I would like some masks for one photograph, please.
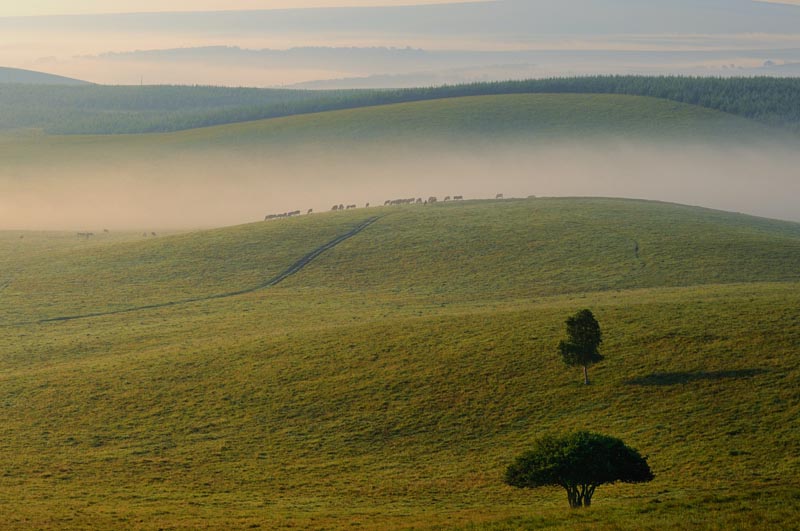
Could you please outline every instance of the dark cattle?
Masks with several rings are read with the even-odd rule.
[[[413,204],[418,201],[414,198],[407,198],[403,199],[398,199],[390,200],[385,203],[385,207],[387,205],[398,205]]]
[[[384,204],[384,206],[389,206],[391,204],[391,200],[386,200]]]
[[[495,199],[504,199],[504,194],[500,193],[501,194],[497,194]]]
[[[339,206],[339,210],[344,210],[345,208],[343,204],[340,204]]]
[[[334,206],[330,209],[333,211],[337,211],[339,207],[337,206],[339,205],[332,205]]]
[[[423,199],[421,198],[417,198],[416,201],[417,204],[421,204],[423,203]]]
[[[436,203],[438,201],[436,197],[434,196],[432,196],[428,198],[428,203]]]
[[[151,235],[155,237],[156,236],[158,235],[154,232],[151,232]]]
[[[370,207],[370,203],[366,203],[365,208],[369,208]]]
[[[307,214],[311,214],[313,213],[313,209],[308,209]]]
[[[463,196],[454,196],[453,200],[459,201],[457,200],[463,200]]]

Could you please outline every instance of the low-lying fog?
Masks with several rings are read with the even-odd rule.
[[[479,146],[408,146],[361,147],[354,152],[310,147],[306,150],[255,154],[256,150],[205,152],[189,152],[143,160],[109,163],[83,156],[77,161],[29,162],[0,166],[0,229],[60,229],[73,230],[198,228],[230,225],[262,220],[266,215],[298,210],[330,211],[332,205],[382,205],[386,199],[462,195],[465,199],[492,198],[500,192],[508,197],[547,196],[601,196],[656,199],[795,221],[800,221],[800,151],[790,146],[707,146],[607,141],[603,143],[563,142],[534,146],[483,145]]]

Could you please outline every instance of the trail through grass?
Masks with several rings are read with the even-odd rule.
[[[393,212],[354,237],[340,242],[271,289],[91,319],[0,327],[0,501],[7,529],[353,529],[705,529],[790,527],[800,506],[800,439],[795,428],[800,417],[800,225],[661,203],[599,199],[531,200],[374,210],[369,218]],[[112,242],[43,253],[39,244],[6,260],[17,272],[0,298],[2,315],[65,315],[74,308],[103,308],[105,298],[130,293],[130,300],[179,299],[188,287],[252,286],[257,275],[277,275],[302,256],[365,222],[363,210],[135,242]],[[539,435],[585,428],[618,436],[648,456],[657,480],[647,485],[601,487],[591,511],[570,511],[559,489],[522,492],[502,485],[503,469]],[[591,369],[593,386],[583,386],[580,371],[563,366],[556,351],[567,315],[591,307],[603,328],[605,361]],[[136,265],[141,278],[158,279],[158,288],[140,294],[129,268]],[[81,301],[76,286],[90,286]]]

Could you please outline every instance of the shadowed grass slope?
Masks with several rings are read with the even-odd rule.
[[[743,118],[696,106],[640,96],[561,94],[511,95],[463,97],[303,115],[203,128],[174,133],[112,136],[26,136],[0,141],[0,153],[9,168],[16,164],[85,162],[88,153],[95,164],[112,164],[121,159],[136,160],[217,149],[233,150],[236,154],[269,152],[280,153],[287,148],[301,146],[308,158],[311,145],[323,150],[347,146],[351,149],[389,142],[411,143],[509,140],[519,142],[558,140],[562,138],[599,138],[620,137],[638,141],[647,140],[749,141],[779,136],[785,133]]]
[[[668,204],[613,200],[555,199],[457,204],[431,208],[398,208],[364,232],[334,248],[278,287],[237,297],[66,323],[0,327],[1,497],[8,529],[119,529],[370,528],[566,529],[779,527],[792,522],[800,503],[800,440],[794,428],[800,415],[798,225]],[[0,296],[5,316],[19,307],[31,316],[75,308],[75,283],[106,270],[96,283],[83,283],[89,306],[128,292],[143,300],[253,282],[262,270],[279,269],[312,247],[369,216],[358,210],[133,243],[110,243],[82,251],[54,251],[51,264],[19,254],[18,271],[25,284],[11,283]],[[648,455],[657,480],[647,485],[600,488],[592,511],[570,512],[559,489],[523,493],[502,485],[503,468],[537,436],[585,428],[618,436]],[[605,333],[605,362],[592,369],[593,386],[583,387],[579,372],[563,366],[555,350],[566,316],[583,307],[592,307]],[[154,278],[159,288],[136,296],[139,283],[126,283],[125,264],[139,265],[141,278]],[[42,285],[54,300],[42,310]]]

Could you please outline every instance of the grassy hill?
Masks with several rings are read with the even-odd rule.
[[[231,528],[392,529],[620,529],[785,527],[800,507],[800,440],[794,427],[800,414],[798,342],[800,335],[800,225],[670,204],[606,199],[531,199],[359,210],[137,241],[116,234],[82,243],[43,234],[6,233],[0,237],[5,277],[0,279],[0,403],[3,409],[0,496],[8,528],[203,529]],[[591,511],[570,512],[559,490],[518,492],[501,484],[504,467],[538,435],[585,427],[618,436],[648,455],[657,480],[644,486],[602,487]],[[590,370],[594,384],[584,389],[579,372],[563,366],[554,351],[567,316],[588,306],[604,328],[606,362]],[[36,323],[40,319],[208,297],[257,285],[373,216],[380,219],[319,256],[277,286],[238,295],[69,321]]]
[[[623,76],[586,77],[542,79],[383,90],[306,90],[170,86],[98,86],[66,87],[39,85],[0,85],[0,131],[35,129],[51,134],[128,134],[165,132],[307,114],[415,102],[481,96],[606,94],[651,97],[727,113],[796,132],[800,123],[800,80],[788,78],[753,77],[727,78]]]
[[[44,85],[53,86],[87,86],[91,83],[66,77],[34,71],[28,70],[4,67],[0,67],[0,84]]]
[[[116,164],[127,159],[129,163],[159,157],[218,149],[235,150],[237,155],[257,153],[282,153],[289,149],[356,149],[365,144],[366,150],[389,143],[424,144],[434,141],[508,141],[524,143],[534,140],[545,141],[566,138],[624,138],[635,140],[732,141],[751,141],[758,138],[763,142],[782,134],[778,131],[743,118],[695,106],[646,97],[611,95],[548,95],[527,94],[457,98],[318,113],[202,128],[172,133],[110,136],[88,136],[76,135],[54,136],[28,135],[21,138],[6,136],[0,144],[0,155],[11,164],[32,164],[37,162],[52,165],[91,160]]]
[[[471,197],[486,197],[499,191],[517,194],[572,195],[578,190],[593,195],[629,195],[698,202],[736,210],[745,209],[731,194],[711,194],[710,189],[738,180],[740,191],[758,194],[763,214],[794,219],[788,199],[796,185],[787,176],[797,161],[797,138],[781,130],[717,111],[661,99],[622,95],[522,94],[444,99],[310,114],[160,134],[83,136],[79,135],[0,135],[0,182],[9,183],[8,192],[0,201],[0,227],[73,228],[172,227],[187,228],[229,225],[260,219],[269,213],[311,208],[328,210],[333,203],[374,203],[422,190],[432,195],[462,194]],[[755,171],[767,184],[755,182]],[[630,186],[611,185],[628,179]]]

